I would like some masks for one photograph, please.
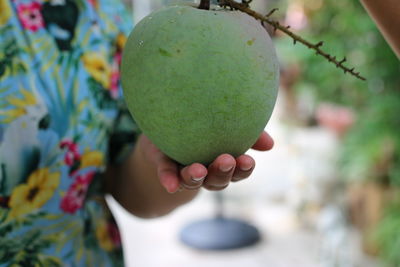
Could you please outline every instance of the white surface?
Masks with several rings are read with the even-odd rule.
[[[133,12],[134,24],[136,24],[143,18],[148,15],[151,11],[151,4],[149,0],[132,0],[134,8],[133,7]]]
[[[249,152],[256,160],[257,166],[251,178],[241,182],[233,184],[225,191],[227,216],[245,219],[258,227],[264,239],[256,246],[244,249],[222,252],[204,252],[191,249],[180,243],[178,239],[179,231],[186,224],[196,220],[208,218],[214,214],[212,193],[204,191],[191,203],[162,218],[150,220],[142,220],[129,215],[111,199],[110,203],[121,229],[127,267],[218,267],[223,266],[240,267],[340,267],[371,266],[360,255],[356,233],[350,230],[334,209],[327,209],[321,215],[318,211],[327,200],[325,189],[335,178],[335,163],[337,140],[329,132],[320,128],[299,128],[283,126],[279,122],[279,101],[268,127],[269,132],[275,139],[275,148],[268,153]],[[328,229],[331,225],[336,226]]]
[[[239,217],[246,219],[258,227],[263,236],[263,240],[256,246],[244,249],[222,252],[203,252],[185,247],[178,239],[179,232],[185,224],[195,220],[207,218],[212,215],[212,206],[210,202],[209,194],[203,194],[190,204],[178,210],[171,215],[164,218],[153,220],[142,220],[132,217],[118,209],[116,216],[120,219],[122,228],[123,240],[126,246],[125,253],[127,266],[148,267],[172,267],[197,266],[218,267],[222,266],[239,267],[247,266],[252,267],[264,266],[285,267],[293,266],[306,267],[318,266],[317,257],[317,236],[310,232],[298,231],[296,221],[288,210],[283,206],[271,206],[265,205],[248,207],[247,215]]]

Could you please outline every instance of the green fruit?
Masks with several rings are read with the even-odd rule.
[[[143,132],[161,151],[178,162],[185,165],[197,162],[208,164],[221,154],[227,153],[237,156],[242,154],[254,144],[265,127],[271,114],[276,100],[279,76],[278,62],[272,42],[264,28],[253,18],[239,11],[217,10],[204,10],[188,6],[171,6],[152,13],[139,22],[128,38],[123,54],[121,75],[124,94],[129,110]]]

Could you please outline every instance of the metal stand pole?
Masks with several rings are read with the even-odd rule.
[[[253,226],[241,220],[230,218],[226,218],[224,214],[224,200],[223,193],[219,192],[214,193],[216,209],[216,213],[214,218],[197,221],[185,226],[180,233],[180,240],[185,244],[196,249],[209,250],[222,250],[235,249],[249,246],[257,243],[260,239],[259,231]]]

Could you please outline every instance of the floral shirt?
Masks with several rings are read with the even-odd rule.
[[[132,143],[136,136],[136,129],[122,101],[119,80],[119,69],[122,48],[132,25],[129,11],[117,0],[0,0],[0,266],[123,266],[121,241],[115,221],[105,203],[102,176],[106,164],[119,159],[120,151],[129,149],[125,144]]]

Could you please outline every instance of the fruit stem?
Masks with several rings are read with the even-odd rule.
[[[198,7],[199,9],[210,10],[210,0],[201,0],[199,7]]]

